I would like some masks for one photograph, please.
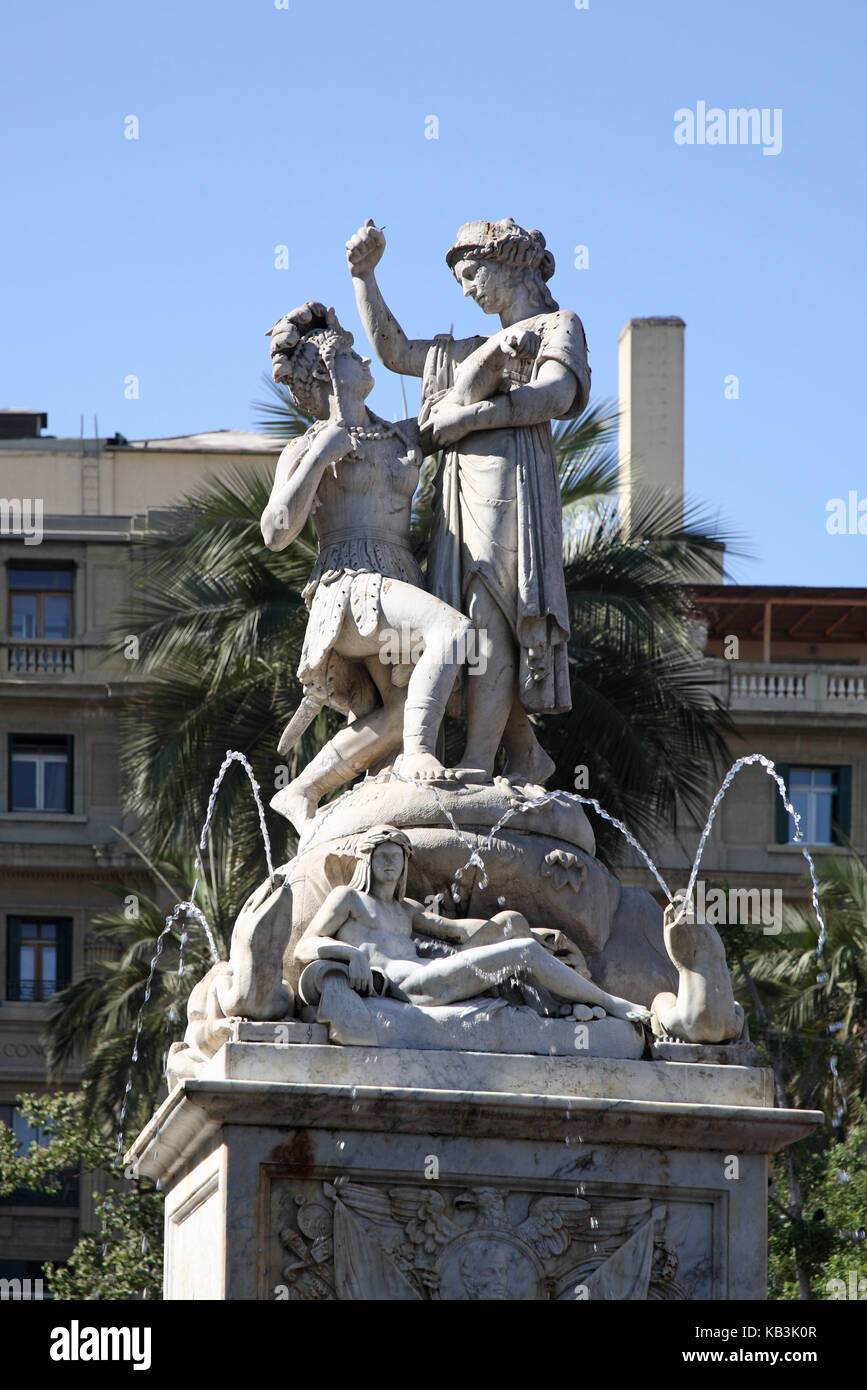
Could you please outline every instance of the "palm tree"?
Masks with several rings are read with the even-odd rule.
[[[828,934],[821,956],[817,958],[819,929],[811,906],[790,906],[784,914],[784,930],[778,936],[760,937],[745,951],[741,970],[751,978],[769,1021],[769,1027],[784,1038],[788,1089],[798,1105],[818,1107],[838,1116],[837,1129],[842,1129],[842,1110],[867,1098],[867,860],[849,844],[849,853],[826,858],[817,867],[820,906]],[[829,1066],[831,1054],[836,1055],[839,1085]]]
[[[128,1078],[132,1083],[126,1117],[126,1133],[133,1133],[153,1114],[163,1084],[167,1049],[184,1031],[188,993],[213,963],[205,932],[197,920],[182,913],[167,927],[172,904],[189,901],[196,869],[191,857],[171,852],[158,861],[141,854],[143,865],[154,887],[153,895],[117,887],[119,906],[94,920],[91,929],[95,937],[117,951],[117,959],[98,961],[54,997],[46,1032],[50,1073],[58,1079],[70,1064],[83,1058],[84,1117],[87,1123],[116,1133]],[[219,956],[226,957],[233,923],[256,879],[244,871],[230,846],[221,856],[205,855],[195,902],[209,923]],[[152,987],[144,1008],[149,979]]]
[[[846,1116],[862,1113],[867,1087],[867,862],[849,843],[847,855],[830,857],[817,866],[820,906],[828,937],[818,957],[819,929],[812,906],[789,906],[784,914],[784,931],[777,936],[757,936],[743,928],[728,928],[726,941],[735,988],[751,1003],[750,1033],[761,1045],[773,1070],[777,1105],[824,1109],[831,1129],[818,1140],[787,1147],[772,1164],[772,1249],[788,1256],[801,1300],[812,1298],[810,1268],[818,1274],[824,1254],[817,1246],[830,1239],[830,1232],[810,1218],[806,1210],[824,1206],[816,1173],[825,1173],[825,1189],[841,1166],[828,1157],[828,1143],[833,1133],[832,1150],[842,1149]],[[849,1138],[857,1147],[861,1140],[853,1128]]]
[[[325,710],[295,749],[287,771],[275,751],[278,734],[301,695],[295,676],[307,618],[301,594],[318,549],[311,523],[285,552],[270,552],[262,545],[258,521],[270,491],[270,473],[254,468],[199,488],[168,523],[144,536],[135,615],[125,615],[122,632],[138,631],[146,680],[123,712],[128,809],[139,819],[141,843],[151,855],[190,847],[196,840],[214,771],[230,746],[249,756],[267,792],[305,763],[340,721]],[[573,712],[541,722],[541,736],[558,763],[552,786],[572,788],[577,765],[588,767],[590,792],[642,836],[653,836],[682,806],[689,812],[703,806],[704,789],[724,758],[727,715],[712,693],[691,641],[691,607],[685,586],[696,580],[721,541],[694,512],[684,519],[666,498],[635,499],[629,541],[621,535],[616,508],[616,412],[610,401],[591,404],[579,420],[557,428],[555,439],[562,477],[566,574],[573,629],[570,645]],[[217,847],[231,834],[234,850],[251,870],[261,853],[258,824],[243,776],[232,773],[218,802],[213,831]],[[261,426],[279,442],[298,436],[308,425],[286,390],[267,379],[271,399],[260,404]],[[426,460],[413,504],[420,557],[429,527],[436,458]],[[461,731],[447,728],[447,755],[457,758]],[[602,824],[599,854],[610,860],[616,851]]]

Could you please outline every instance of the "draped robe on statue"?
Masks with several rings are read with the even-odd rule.
[[[436,481],[435,514],[428,561],[427,588],[453,607],[465,613],[467,586],[477,574],[509,623],[519,649],[519,699],[529,713],[556,713],[571,709],[567,654],[569,621],[562,560],[562,515],[558,472],[550,423],[473,432],[446,450]],[[562,418],[576,418],[587,404],[590,376],[581,319],[568,310],[541,313],[509,328],[514,332],[529,329],[542,341],[535,360],[515,360],[503,369],[503,390],[535,380],[543,361],[553,360],[564,364],[576,378],[573,402]],[[423,407],[418,421],[422,426],[430,409],[453,386],[456,367],[486,341],[482,337],[458,340],[442,334],[428,352],[423,379]]]

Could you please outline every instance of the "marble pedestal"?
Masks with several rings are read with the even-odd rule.
[[[248,1041],[249,1036],[274,1037],[281,1025],[236,1024],[232,1037],[197,1078],[182,1081],[137,1139],[127,1158],[144,1174],[162,1179],[166,1192],[166,1299],[741,1299],[765,1297],[767,1155],[814,1130],[822,1115],[774,1108],[771,1073],[755,1067],[684,1062],[379,1049],[328,1044],[321,1026],[294,1024],[290,1040]]]

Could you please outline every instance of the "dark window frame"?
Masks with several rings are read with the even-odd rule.
[[[833,795],[831,813],[831,846],[842,846],[851,835],[852,781],[852,765],[801,763],[790,764],[777,761],[776,768],[786,786],[791,801],[790,783],[793,772],[808,771],[829,771],[834,773],[836,783]],[[792,819],[780,798],[776,795],[775,839],[778,844],[791,844]],[[802,843],[807,844],[813,843],[805,839]]]
[[[45,1002],[71,983],[74,922],[72,918],[64,916],[48,916],[44,914],[23,914],[19,912],[7,914],[6,922],[7,954],[5,996],[8,1002],[41,1003]],[[22,934],[29,925],[54,925],[56,953],[55,983],[53,993],[45,998],[22,999],[21,970],[21,947],[26,941]]]
[[[80,1206],[80,1168],[74,1168],[67,1170],[62,1170],[53,1175],[55,1184],[52,1190],[24,1188],[17,1189],[7,1196],[0,1198],[0,1207],[9,1206],[48,1207],[75,1208]],[[21,1113],[19,1107],[12,1103],[3,1103],[0,1107],[0,1123],[14,1129],[13,1117],[15,1111]],[[6,1267],[8,1278],[11,1262],[3,1260],[2,1264]],[[35,1271],[35,1277],[39,1277],[40,1271],[38,1267]],[[8,1120],[3,1112],[9,1111]],[[30,1272],[29,1277],[34,1277],[34,1273]],[[15,1277],[14,1271],[10,1277]]]
[[[75,635],[75,590],[77,566],[74,562],[62,561],[52,565],[10,561],[7,565],[7,630],[11,641],[25,642],[30,640],[53,641],[70,641]],[[37,597],[37,630],[33,637],[15,637],[13,633],[13,597],[20,593],[30,593]],[[69,602],[69,629],[66,638],[46,638],[44,632],[44,598],[49,597],[66,597]],[[16,573],[28,572],[42,572],[69,573],[71,580],[70,587],[29,589],[17,587],[12,577]]]
[[[73,815],[74,807],[74,736],[9,732],[7,743],[7,811],[33,815],[56,814]],[[47,748],[54,747],[65,750],[67,762],[66,805],[63,811],[52,811],[46,808],[17,807],[13,805],[13,753],[25,751],[20,744],[28,742],[32,745],[40,745]]]

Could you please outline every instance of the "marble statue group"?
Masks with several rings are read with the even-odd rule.
[[[679,895],[666,905],[603,865],[581,797],[548,788],[556,769],[544,745],[545,717],[570,710],[570,622],[552,422],[581,416],[591,380],[582,321],[551,296],[554,259],[542,235],[508,220],[465,223],[444,259],[460,290],[500,325],[470,338],[406,336],[376,280],[386,239],[370,219],[346,243],[348,265],[364,330],[385,368],[421,379],[419,416],[390,422],[370,411],[371,370],[333,309],[312,298],[282,316],[269,332],[273,375],[314,423],[281,451],[260,525],[266,547],[289,547],[311,519],[319,547],[303,595],[308,612],[294,698],[273,741],[296,775],[270,799],[294,850],[248,897],[234,923],[229,950],[189,992],[186,1030],[167,1055],[168,1094],[127,1157],[166,1189],[166,1297],[335,1301],[739,1299],[764,1296],[767,1155],[821,1125],[821,1114],[775,1108],[772,1080],[751,1046],[718,933]],[[425,457],[435,474],[424,548],[412,536],[412,507]],[[298,740],[326,707],[333,734],[303,766]]]
[[[588,404],[590,377],[584,328],[576,313],[559,307],[548,286],[556,266],[542,234],[507,220],[464,224],[444,259],[458,285],[500,328],[474,337],[408,337],[384,299],[375,273],[385,251],[385,234],[370,219],[347,241],[347,260],[359,313],[374,352],[388,370],[422,379],[419,416],[390,423],[370,411],[371,360],[359,354],[334,310],[312,299],[281,317],[269,332],[272,372],[315,423],[282,450],[261,524],[264,544],[277,551],[291,544],[312,517],[320,549],[303,595],[309,614],[298,673],[302,697],[278,741],[285,757],[324,705],[346,717],[342,727],[271,801],[299,835],[297,854],[250,898],[236,922],[229,961],[219,962],[190,995],[188,1035],[172,1050],[170,1076],[190,1075],[221,1046],[234,1019],[309,1019],[327,1025],[332,1043],[556,1054],[575,1050],[576,1025],[591,1054],[641,1057],[649,1038],[680,1044],[734,1044],[742,1035],[743,1013],[734,1002],[721,944],[712,927],[697,927],[678,904],[665,917],[648,893],[621,885],[596,859],[593,831],[578,802],[544,793],[555,766],[541,743],[535,717],[570,710],[569,615],[562,555],[562,516],[551,421],[578,418]],[[438,454],[432,525],[424,573],[413,550],[410,515],[423,459]],[[464,752],[453,767],[444,760],[442,726],[446,712],[464,722]]]

